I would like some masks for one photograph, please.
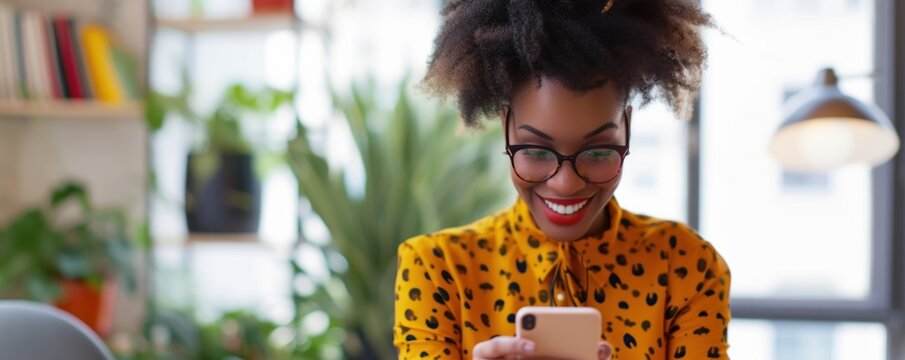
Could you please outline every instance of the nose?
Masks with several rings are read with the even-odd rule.
[[[576,194],[584,188],[586,184],[585,180],[578,175],[575,171],[571,161],[564,161],[559,170],[555,175],[546,181],[546,185],[558,195],[564,197]]]

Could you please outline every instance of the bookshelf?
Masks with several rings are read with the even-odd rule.
[[[261,32],[287,30],[293,30],[298,26],[307,29],[314,30],[318,28],[314,25],[308,24],[292,14],[255,14],[246,17],[238,18],[211,19],[201,18],[157,18],[156,23],[157,27],[163,29],[168,29],[190,33],[233,31],[246,32],[252,31]]]
[[[252,13],[230,17],[204,17],[163,12],[152,14],[152,33],[157,35],[155,46],[163,44],[161,52],[172,51],[180,61],[171,61],[186,70],[190,82],[195,82],[191,93],[186,96],[192,99],[219,91],[217,81],[222,78],[231,78],[234,83],[255,84],[265,78],[244,70],[250,68],[265,69],[265,67],[247,65],[268,56],[259,45],[264,43],[275,32],[288,32],[294,40],[293,48],[286,48],[286,52],[297,57],[300,34],[307,31],[326,33],[322,26],[305,21],[295,13],[275,12]],[[250,244],[267,245],[256,234],[190,233],[180,240],[186,246],[206,244],[237,245]],[[234,36],[243,38],[230,44],[231,52],[242,53],[235,56],[229,54],[211,57],[219,48],[206,46]],[[175,218],[183,210],[172,207],[155,213],[162,218]],[[221,67],[216,71],[210,69],[218,66],[201,65],[207,61],[219,64],[236,62],[234,68]],[[168,234],[158,234],[152,229],[156,241],[167,241]],[[161,176],[158,180],[175,184],[169,188],[177,189],[178,184],[171,181],[172,177]],[[157,89],[160,77],[155,76],[150,82],[150,89]],[[166,195],[178,199],[183,195],[177,190]],[[152,62],[153,69],[169,67]],[[234,61],[248,54],[252,54],[246,58],[248,62]],[[173,72],[173,69],[153,71],[161,73]],[[209,81],[197,82],[197,78],[205,78]],[[292,78],[299,77],[296,72]],[[174,47],[182,50],[173,51]]]
[[[48,0],[0,0],[0,120],[9,119],[53,117],[60,118],[125,118],[140,119],[142,115],[138,102],[145,82],[148,28],[146,0],[122,3],[105,0],[77,0],[64,3]]]
[[[139,121],[142,116],[142,104],[139,100],[116,104],[109,104],[96,101],[85,100],[77,101],[50,100],[46,101],[20,101],[0,100],[0,117],[19,119],[46,118],[79,119],[103,119],[124,121]]]
[[[253,233],[191,233],[185,240],[187,244],[212,243],[221,243],[234,244],[245,243],[250,244],[261,243],[261,239],[259,239],[258,235]]]
[[[146,210],[147,152],[148,137],[141,100],[126,95],[118,101],[101,101],[91,97],[76,99],[61,98],[63,89],[55,91],[53,96],[41,96],[37,99],[27,99],[19,94],[11,97],[8,78],[6,82],[5,97],[0,99],[0,123],[4,123],[0,136],[0,163],[9,165],[0,171],[0,198],[8,200],[0,208],[0,223],[22,209],[43,201],[48,191],[66,179],[79,179],[98,200],[98,206],[124,208],[131,223],[139,223],[145,219]],[[149,25],[148,0],[119,1],[97,0],[0,0],[8,16],[14,11],[20,18],[20,31],[10,34],[7,27],[7,40],[19,38],[21,42],[10,49],[22,51],[30,47],[44,51],[27,59],[38,59],[46,66],[34,66],[33,71],[24,71],[26,79],[39,79],[31,75],[40,74],[44,79],[43,86],[62,87],[73,96],[67,77],[76,72],[83,90],[89,80],[86,57],[80,57],[72,69],[62,69],[61,43],[65,37],[73,47],[86,44],[75,37],[75,30],[84,30],[84,24],[99,24],[121,55],[133,62],[129,72],[135,97],[139,97],[146,83]],[[71,23],[71,37],[64,36],[58,23],[62,17]],[[32,13],[35,28],[23,28],[25,13]],[[34,84],[18,78],[19,83],[33,91]],[[23,29],[35,29],[37,33],[25,38]],[[7,60],[11,59],[9,53],[3,53]],[[31,164],[45,164],[42,168]],[[12,64],[6,63],[8,72]],[[111,54],[100,50],[99,54]]]
[[[178,79],[169,79],[166,75],[184,71],[191,90],[187,95],[190,104],[196,99],[215,98],[233,83],[240,83],[252,89],[268,83],[267,72],[280,66],[268,67],[268,58],[294,59],[298,56],[301,32],[321,33],[318,29],[294,14],[251,14],[228,18],[173,17],[178,15],[164,15],[167,11],[158,9],[158,13],[151,16],[155,52],[151,62],[152,73],[149,88],[168,95],[177,94],[182,87],[174,84]],[[287,263],[298,237],[283,238],[254,233],[211,233],[191,232],[180,234],[184,212],[177,200],[177,206],[162,204],[154,207],[153,217],[160,220],[151,229],[155,252],[159,252],[154,265],[162,267],[172,264],[181,278],[196,279],[197,285],[186,291],[201,300],[193,305],[201,312],[220,312],[226,309],[247,307],[236,299],[236,293],[252,289],[254,302],[268,303],[287,300],[287,287],[281,282],[253,280],[246,284],[241,279],[252,274],[262,274],[267,280],[282,279],[288,268]],[[184,197],[185,167],[174,160],[156,167],[160,196],[151,200],[157,202],[159,198],[180,199]],[[179,133],[158,134],[152,152],[161,156],[182,156],[193,148],[179,139]],[[275,283],[276,294],[271,296],[258,287]],[[278,52],[273,55],[267,45],[278,40]],[[291,69],[293,82],[299,82],[297,69]],[[227,286],[209,286],[225,279]],[[292,45],[280,42],[292,38]],[[225,288],[231,288],[228,293],[220,293]]]
[[[26,31],[9,36],[11,26],[0,32],[7,39],[20,39],[22,44],[11,45],[7,40],[0,55],[5,56],[5,72],[0,73],[0,80],[9,80],[11,48],[18,53],[30,47],[29,62],[35,69],[15,74],[46,78],[42,83],[46,92],[47,78],[53,79],[59,69],[59,41],[55,19],[60,17],[97,24],[117,43],[121,58],[132,62],[125,73],[133,76],[135,93],[113,104],[92,99],[67,100],[54,89],[53,96],[42,96],[41,92],[30,92],[28,98],[5,82],[0,101],[0,226],[26,209],[45,202],[50,191],[65,180],[76,180],[85,185],[98,207],[122,209],[127,216],[130,230],[145,221],[147,212],[148,154],[149,137],[145,123],[140,98],[146,83],[149,30],[149,0],[0,0],[0,6],[22,12],[27,11],[37,14]],[[135,267],[140,280],[137,293],[120,292],[114,314],[114,333],[138,333],[145,310],[143,300],[147,290],[143,275],[149,262],[141,255],[136,255]],[[50,84],[62,84],[59,77]],[[36,65],[35,59],[47,66]]]

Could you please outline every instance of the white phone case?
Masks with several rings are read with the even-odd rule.
[[[598,310],[588,307],[525,307],[518,310],[516,318],[516,337],[532,340],[535,344],[534,356],[547,357],[575,360],[594,360],[598,359],[599,342],[601,341],[601,315]],[[525,320],[533,316],[533,320]]]

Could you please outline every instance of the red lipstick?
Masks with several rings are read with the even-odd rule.
[[[544,198],[539,196],[546,216],[553,224],[564,226],[572,225],[581,221],[587,212],[587,204],[586,202],[582,208],[571,214],[562,214],[550,208],[547,202],[562,206],[568,206],[578,204],[587,201],[589,202],[591,198],[561,199]]]

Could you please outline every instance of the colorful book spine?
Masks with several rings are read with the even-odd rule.
[[[78,22],[70,16],[60,15],[48,16],[37,11],[28,9],[18,9],[0,2],[0,101],[68,99],[95,100],[105,103],[119,103],[139,96],[134,62],[116,43],[109,31],[97,24]]]
[[[104,29],[99,26],[91,24],[87,24],[81,28],[82,49],[91,84],[95,92],[96,97],[99,101],[107,103],[117,103],[123,101],[124,97],[124,91],[117,73],[111,50],[110,38]]]
[[[130,99],[136,99],[140,98],[138,81],[136,75],[137,73],[138,75],[137,66],[134,61],[122,48],[115,46],[111,48],[111,53],[113,61],[116,67],[116,71],[122,87],[125,92],[125,96]]]
[[[21,15],[20,28],[22,39],[22,45],[21,50],[23,54],[23,61],[25,73],[25,86],[26,86],[29,100],[43,98],[44,96],[40,75],[43,71],[40,67],[40,61],[39,54],[36,50],[36,35],[33,22],[34,18],[32,12],[23,12]]]
[[[56,31],[60,56],[64,71],[64,76],[66,80],[66,86],[71,99],[81,99],[85,98],[85,93],[83,92],[82,83],[79,72],[76,58],[75,45],[72,40],[73,38],[70,33],[70,23],[69,19],[63,16],[58,16],[54,18],[54,26]]]
[[[50,95],[55,99],[63,98],[58,70],[56,63],[56,52],[52,33],[45,17],[41,16],[38,19],[41,36],[41,40],[43,41],[42,52],[47,78],[47,82],[50,87]]]
[[[80,79],[85,98],[91,99],[95,98],[94,90],[91,83],[87,67],[87,62],[85,57],[84,50],[81,45],[83,43],[81,30],[84,25],[74,19],[70,19],[69,23],[70,27],[70,33],[74,47],[73,46]]]
[[[52,72],[60,92],[57,98],[62,99],[69,99],[70,97],[65,76],[65,72],[59,50],[59,41],[53,19],[48,19],[47,23],[48,43],[50,51],[50,62],[53,67]]]

